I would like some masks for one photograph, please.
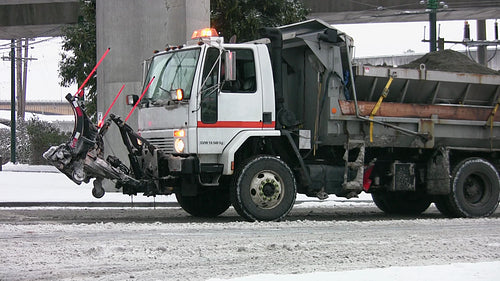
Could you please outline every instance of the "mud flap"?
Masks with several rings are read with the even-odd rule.
[[[451,178],[450,174],[449,151],[448,149],[441,147],[440,149],[436,150],[434,154],[427,164],[427,172],[426,176],[427,180],[427,193],[434,195],[445,195],[449,194],[451,190],[450,185]]]

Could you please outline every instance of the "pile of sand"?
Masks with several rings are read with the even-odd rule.
[[[494,70],[477,63],[471,59],[467,55],[451,50],[443,50],[429,53],[416,60],[413,61],[408,64],[399,66],[399,67],[404,68],[419,69],[420,64],[425,64],[427,69],[431,70],[457,72],[483,74],[496,75],[500,75],[500,72]]]

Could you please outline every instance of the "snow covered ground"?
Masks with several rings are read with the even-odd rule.
[[[10,162],[3,166],[3,172],[0,172],[0,202],[131,202],[131,197],[118,193],[106,193],[104,197],[100,199],[94,198],[91,193],[93,185],[92,183],[77,185],[60,172],[54,166],[35,166],[19,164],[15,165]],[[176,201],[173,196],[160,196],[155,199],[142,196],[134,196],[133,202],[153,202],[154,199],[157,202],[169,202]]]
[[[500,218],[466,220],[430,219],[382,221],[295,221],[276,223],[216,222],[158,223],[98,223],[83,225],[78,223],[0,224],[0,280],[208,280],[258,281],[341,280],[388,280],[491,281],[500,279]],[[108,193],[100,200],[91,196],[91,184],[78,186],[52,167],[6,164],[0,174],[0,202],[130,202],[130,197],[117,193]],[[363,195],[360,199],[350,200],[332,198],[324,202],[299,196],[297,208],[317,209],[324,208],[373,206],[369,196]],[[174,196],[157,197],[155,202],[174,202]],[[152,202],[152,198],[137,196],[133,202]],[[17,215],[8,208],[1,208],[0,215]],[[166,243],[157,245],[159,236]],[[133,208],[122,211],[133,213]]]
[[[9,162],[3,166],[3,172],[0,173],[0,194],[1,192],[0,202],[121,202],[125,203],[133,201],[136,202],[176,202],[175,196],[159,196],[155,198],[139,195],[132,198],[126,195],[119,193],[110,192],[106,193],[104,197],[99,199],[93,197],[91,193],[92,186],[92,181],[86,184],[77,185],[60,172],[53,166],[13,164]],[[300,207],[316,207],[316,208],[337,206],[352,205],[353,202],[371,204],[371,196],[367,194],[361,194],[359,198],[347,199],[333,197],[323,201],[318,200],[301,195],[298,195],[297,201],[301,201]]]

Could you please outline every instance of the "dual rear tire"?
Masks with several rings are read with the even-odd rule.
[[[452,172],[451,185],[451,192],[447,195],[436,196],[435,204],[439,211],[446,216],[451,217],[484,217],[493,214],[497,208],[499,203],[500,189],[500,179],[496,169],[492,164],[485,160],[480,158],[467,158],[456,165]]]
[[[493,165],[484,159],[480,158],[467,158],[457,164],[452,171],[451,176],[450,190],[449,194],[436,196],[433,199],[428,195],[422,192],[386,192],[384,191],[372,193],[372,197],[377,207],[386,213],[392,214],[413,215],[417,215],[425,211],[433,201],[440,212],[447,217],[487,217],[494,213],[498,206],[500,198],[500,179],[496,169]]]

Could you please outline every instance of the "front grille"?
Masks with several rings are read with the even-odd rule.
[[[160,150],[167,153],[173,153],[174,151],[174,140],[173,138],[157,137],[150,137],[152,138],[147,138],[148,141],[155,146]]]

